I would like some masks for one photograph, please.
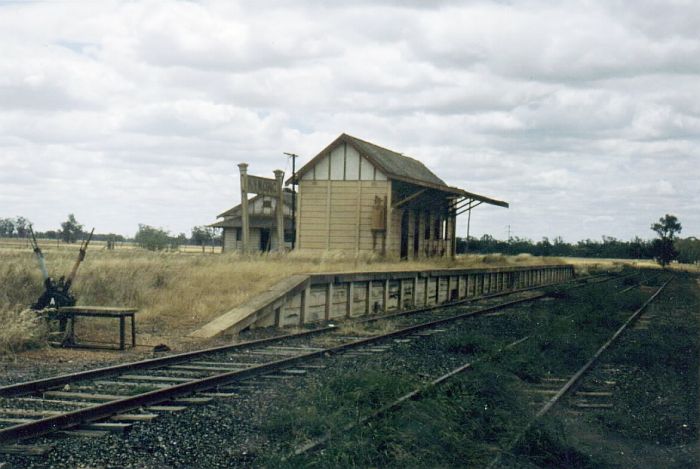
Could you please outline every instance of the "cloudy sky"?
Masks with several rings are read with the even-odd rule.
[[[70,213],[99,232],[134,233],[141,222],[179,233],[216,220],[214,216],[239,202],[237,163],[247,161],[252,173],[270,177],[272,169],[292,169],[283,152],[298,152],[302,165],[343,131],[419,159],[450,184],[511,202],[511,209],[482,206],[472,214],[472,233],[505,238],[509,224],[513,235],[535,239],[560,235],[569,241],[608,235],[624,239],[653,236],[648,225],[666,213],[675,213],[684,225],[683,236],[700,235],[700,27],[700,3],[692,0],[638,1],[431,1],[409,0],[321,1],[0,1],[0,217],[22,215],[31,219],[39,230],[55,229]],[[466,217],[460,218],[459,235],[466,235]]]

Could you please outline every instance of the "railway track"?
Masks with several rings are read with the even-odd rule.
[[[311,360],[356,349],[381,350],[381,342],[404,336],[421,336],[447,324],[544,298],[548,295],[519,290],[477,300],[482,306],[460,306],[459,314],[454,314],[455,303],[361,320],[357,322],[395,322],[392,332],[348,336],[342,328],[330,325],[304,332],[91,370],[6,386],[0,388],[0,425],[0,445],[7,451],[17,450],[16,442],[68,430],[77,435],[97,435],[107,431],[124,431],[135,422],[152,420],[161,412],[175,411],[187,405],[229,395],[232,384],[267,376],[304,374]],[[594,283],[625,278],[620,276],[590,278],[589,283],[569,282],[559,285],[574,288]],[[494,302],[507,295],[520,296],[509,301],[483,306],[485,302]]]
[[[533,338],[531,335],[526,335],[500,348],[477,357],[435,378],[368,414],[360,417],[355,421],[302,444],[296,447],[285,460],[316,451],[328,444],[332,438],[338,435],[345,434],[356,427],[367,424],[373,420],[381,418],[393,412],[399,411],[404,404],[410,401],[420,399],[433,388],[443,385],[465,371],[470,370],[478,363],[490,360],[503,353],[510,351]],[[503,451],[488,467],[496,467],[501,455],[510,451],[534,424],[566,397],[570,396],[584,377],[605,352],[619,337],[624,332],[636,322],[651,303],[657,298],[672,279],[666,281],[637,309],[630,316],[625,318],[623,323],[593,355],[585,364],[572,375],[565,378],[548,379],[546,383],[547,389],[540,388],[529,391],[536,391],[532,396],[541,397],[546,395],[545,403],[536,398],[530,404],[537,409],[533,419]],[[634,282],[631,286],[619,288],[616,293],[621,294],[625,293],[636,287],[643,287],[657,279],[660,275],[652,275]],[[607,394],[606,392],[583,392],[578,394],[596,397]]]
[[[534,417],[525,428],[520,431],[513,439],[490,463],[487,467],[491,468],[498,467],[505,455],[509,454],[535,425],[566,398],[571,396],[582,381],[599,361],[606,351],[619,339],[621,335],[634,325],[645,311],[658,297],[674,277],[670,277],[637,309],[630,315],[578,370],[570,376],[551,380],[548,389],[538,389],[550,397],[545,398],[543,402],[532,402],[538,407]],[[583,391],[576,393],[580,396],[597,398],[609,395],[608,391]],[[592,404],[587,403],[581,404],[581,408],[598,408],[601,404],[596,403]]]

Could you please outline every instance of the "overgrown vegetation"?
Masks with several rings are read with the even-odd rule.
[[[529,412],[513,378],[495,371],[479,367],[466,376],[460,376],[439,388],[431,390],[420,400],[406,402],[401,410],[364,426],[357,427],[333,440],[321,453],[314,453],[284,461],[279,454],[271,456],[265,464],[270,467],[468,467],[472,462],[480,461],[496,446],[510,439],[519,424],[523,424]],[[271,422],[272,427],[283,431],[272,435],[285,440],[297,441],[302,428],[337,428],[350,417],[365,415],[408,390],[415,378],[407,374],[386,376],[378,371],[354,371],[312,389],[304,398],[309,405],[288,405],[279,410]],[[382,395],[382,399],[362,398],[358,406],[355,395]],[[310,427],[308,415],[312,415],[311,420],[317,427]],[[348,393],[345,389],[353,389],[349,400]]]
[[[668,285],[669,293],[660,300],[674,315],[649,312],[655,316],[649,328],[635,331],[634,340],[625,340],[622,345],[614,350],[609,362],[620,367],[633,366],[619,385],[614,408],[610,412],[599,416],[600,422],[609,429],[627,437],[655,444],[682,444],[696,441],[698,432],[698,395],[697,391],[699,346],[698,337],[700,330],[697,313],[700,302],[700,294],[692,285],[692,279],[683,281],[682,277]]]
[[[641,280],[658,285],[661,280],[652,272],[622,282],[600,284],[553,295],[558,299],[519,306],[518,314],[473,317],[461,331],[453,330],[411,342],[397,344],[394,353],[353,359],[340,357],[320,374],[305,375],[303,383],[290,384],[280,393],[283,397],[262,416],[258,434],[264,442],[253,463],[271,467],[483,467],[501,453],[500,467],[597,468],[617,467],[605,454],[592,452],[566,425],[557,411],[525,433],[514,448],[510,446],[546,399],[540,401],[531,393],[545,377],[560,378],[572,375],[651,292],[621,291]],[[659,334],[666,339],[659,345],[657,333],[648,333],[648,340],[631,341],[618,351],[619,367],[640,363],[630,376],[640,378],[615,389],[614,395],[625,401],[606,411],[605,429],[659,445],[695,441],[697,414],[697,384],[697,323],[681,328],[664,325]],[[406,401],[399,409],[349,429],[345,427],[440,374],[467,361],[474,364],[470,370],[424,393],[419,400]],[[330,431],[334,436],[322,449],[289,458],[293,449]],[[497,355],[492,352],[528,334],[531,339]],[[686,293],[677,291],[668,294],[672,299]]]
[[[536,467],[563,469],[597,469],[605,467],[605,463],[581,452],[570,439],[560,423],[554,419],[549,418],[534,426],[527,432],[513,450],[513,454],[526,458]],[[508,460],[507,456],[504,461]]]
[[[140,338],[144,343],[161,342],[176,345],[189,333],[289,275],[306,272],[381,271],[411,269],[425,269],[464,266],[483,266],[483,256],[462,257],[455,260],[437,259],[418,262],[397,262],[369,256],[355,257],[333,252],[319,257],[298,252],[287,254],[242,255],[234,253],[218,255],[190,254],[174,252],[151,252],[139,249],[123,250],[98,249],[91,246],[81,267],[73,287],[79,305],[129,306],[140,309],[137,320]],[[0,310],[17,312],[34,302],[43,289],[41,276],[31,249],[21,250],[0,250],[0,281],[4,287],[0,291]],[[75,261],[77,250],[57,249],[42,244],[50,274],[56,277],[67,274]],[[541,259],[520,259],[501,256],[495,265],[542,263]]]
[[[610,285],[603,284],[594,289],[574,290],[567,292],[565,301],[547,303],[546,309],[537,305],[529,315],[530,328],[533,332],[531,340],[519,347],[518,353],[501,355],[497,361],[506,369],[526,382],[537,383],[547,376],[566,376],[580,367],[609,336],[642,302],[642,295],[635,291],[615,295]]]
[[[322,384],[314,383],[306,390],[306,398],[314,405],[304,406],[282,406],[265,424],[264,429],[274,438],[291,441],[304,441],[324,434],[354,421],[360,416],[367,414],[407,392],[416,385],[415,377],[407,376],[393,376],[376,369],[370,369],[346,373],[330,372],[331,377]]]
[[[322,450],[282,462],[278,453],[269,466],[304,467],[460,467],[481,466],[495,457],[500,448],[507,448],[534,414],[523,389],[523,382],[538,382],[548,376],[567,376],[580,367],[632,310],[642,302],[638,294],[630,292],[615,296],[615,287],[605,283],[595,287],[569,291],[561,296],[561,302],[540,302],[522,306],[519,314],[477,317],[468,321],[468,328],[412,343],[407,353],[437,357],[456,366],[469,362],[474,364],[472,369],[429,391],[419,400],[407,402],[397,411],[338,435]],[[366,415],[381,405],[353,407],[355,400],[335,388],[362,386],[363,381],[356,376],[370,376],[372,393],[381,382],[391,390],[394,380],[405,381],[414,375],[392,372],[389,378],[373,370],[349,373],[328,383],[316,384],[310,392],[289,400],[279,409],[271,421],[284,430],[271,436],[276,440],[286,441],[285,451],[312,435],[317,435],[330,428],[338,429],[354,413],[345,411],[342,419],[337,416],[338,408],[357,407],[357,416]],[[586,456],[563,438],[555,427],[537,427],[525,436],[514,452],[518,457],[537,455],[532,461],[547,467],[600,467],[597,462]],[[527,335],[531,338],[513,348],[494,354],[496,350]],[[313,415],[311,424],[304,416]]]
[[[3,326],[0,329],[0,356],[11,355],[29,349],[43,347],[46,343],[46,337],[47,331],[45,323],[40,319],[35,312],[27,309],[16,311],[4,310],[0,309],[0,322]]]

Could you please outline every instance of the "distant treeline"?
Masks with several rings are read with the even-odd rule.
[[[457,238],[457,253],[477,253],[481,254],[500,253],[510,255],[525,253],[537,256],[551,256],[597,258],[650,259],[654,257],[652,253],[652,240],[644,240],[638,237],[628,241],[619,240],[613,237],[603,236],[601,241],[588,239],[572,243],[564,242],[560,236],[550,240],[547,236],[536,242],[529,239],[514,237],[507,241],[494,239],[491,235],[486,234],[479,238],[470,238],[467,246],[466,238]],[[700,240],[694,237],[682,239],[676,239],[674,244],[679,253],[678,261],[684,263],[700,262]]]
[[[213,228],[205,226],[194,226],[189,237],[184,233],[174,235],[164,229],[141,224],[134,237],[126,237],[120,234],[108,233],[94,233],[92,239],[96,241],[102,241],[112,245],[116,243],[132,242],[150,249],[159,249],[172,248],[183,245],[212,246],[221,246],[221,237]],[[66,243],[73,243],[86,237],[88,232],[75,218],[74,214],[69,214],[67,220],[61,223],[61,227],[55,230],[35,231],[35,236],[39,239],[60,240]],[[25,239],[29,237],[31,221],[24,217],[19,216],[7,218],[0,217],[0,238],[14,238]]]

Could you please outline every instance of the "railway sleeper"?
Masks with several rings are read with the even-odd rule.
[[[187,371],[210,372],[218,372],[239,371],[245,369],[246,367],[211,366],[193,365],[175,365],[168,367],[168,370],[183,370]]]
[[[153,405],[142,408],[145,410],[151,412],[179,412],[187,409],[187,406],[177,405]]]
[[[21,416],[40,417],[55,415],[59,415],[65,412],[60,411],[44,410],[17,409],[0,409],[0,414]],[[158,417],[158,414],[120,414],[110,417],[110,420],[119,422],[130,421],[150,421]]]
[[[448,318],[441,318],[401,329],[386,335],[370,336],[337,337],[332,339],[357,341],[357,344],[339,344],[329,348],[329,354],[345,352],[348,347],[374,345],[374,349],[352,351],[358,353],[370,354],[385,352],[390,347],[375,345],[388,338],[392,339],[399,335],[403,335],[402,339],[426,337],[447,331],[447,329],[437,329],[436,326],[471,316],[472,313],[464,313]],[[315,351],[308,347],[302,347],[303,351],[290,347],[289,349],[281,348],[271,348],[241,352],[228,358],[236,362],[226,361],[224,365],[239,363],[241,359],[246,362],[244,367],[254,367],[262,364],[261,369],[255,371],[264,371],[267,367],[265,363],[256,363],[254,358],[256,354],[275,357],[283,356],[290,357],[274,360],[266,374],[256,376],[255,380],[250,380],[246,383],[253,386],[261,381],[283,379],[289,379],[289,373],[282,373],[280,365],[288,359],[289,365],[298,366],[297,359],[315,356],[321,356],[322,349]],[[113,401],[133,401],[137,396],[132,395],[70,392],[66,390],[61,391],[53,390],[44,392],[44,399],[49,398],[56,400],[70,401],[70,405],[92,407],[100,407],[96,412],[103,411],[104,407],[115,407],[122,402],[109,402]],[[178,404],[202,403],[211,401],[212,397],[205,396],[198,398],[181,398],[160,402],[153,400],[152,404],[142,408],[149,412],[184,410],[186,407]],[[116,379],[127,381],[164,381],[181,384],[172,386],[182,393],[186,389],[193,391],[197,390],[195,386],[189,386],[190,379],[170,376],[158,376],[133,374],[123,375]],[[229,374],[233,375],[237,370],[227,370],[223,377],[227,379]],[[502,304],[502,307],[512,306],[516,301]],[[218,377],[213,377],[212,383],[216,382]],[[88,403],[83,401],[96,401],[96,403]],[[184,371],[202,371],[200,370],[180,370]],[[231,375],[232,381],[236,381],[235,377]],[[208,376],[202,380],[207,383]],[[54,378],[55,383],[61,381]],[[270,361],[261,357],[260,360]],[[165,369],[160,371],[173,371]]]
[[[143,375],[121,375],[117,379],[128,381],[149,381],[173,383],[183,383],[192,381],[194,379],[188,378],[175,377],[165,376]]]
[[[161,383],[151,383],[145,384],[140,382],[118,381],[111,381],[102,380],[98,381],[95,381],[95,384],[100,386],[117,387],[137,387],[141,388],[146,387],[154,389],[160,389],[170,387],[170,385]]]
[[[101,438],[106,436],[111,432],[105,431],[95,430],[79,429],[75,429],[71,430],[70,429],[66,430],[63,430],[51,435],[51,436],[55,435],[58,437],[73,437],[96,438]]]
[[[11,445],[0,445],[0,454],[9,454],[29,456],[42,456],[52,451],[55,445],[51,444],[44,444],[40,445],[34,444],[15,444]],[[4,467],[0,464],[0,469]]]

